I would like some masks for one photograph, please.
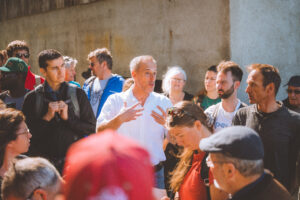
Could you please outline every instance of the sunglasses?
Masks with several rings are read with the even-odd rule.
[[[295,93],[296,95],[300,94],[300,90],[295,90],[289,89],[288,88],[287,93],[292,94],[290,93]]]
[[[190,116],[191,118],[196,119],[197,119],[197,118],[193,116],[193,115],[189,113],[184,110],[180,109],[176,107],[172,107],[168,109],[167,108],[167,112],[169,116],[172,116],[172,118],[177,117],[184,117],[184,115]]]
[[[93,67],[96,65],[94,63],[90,63],[90,66]]]
[[[17,52],[16,57],[20,58],[24,57],[25,58],[29,58],[30,56],[30,54],[28,53],[20,54],[22,53],[18,53]]]

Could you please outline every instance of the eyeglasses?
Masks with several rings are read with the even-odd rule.
[[[212,160],[211,160],[209,155],[206,159],[206,165],[209,167],[214,167],[216,163],[217,165],[217,163],[222,164],[226,162],[224,161],[216,161],[212,162]]]
[[[36,190],[42,188],[39,186],[35,188],[26,199],[27,200],[31,200],[34,194],[34,193]]]
[[[21,135],[30,133],[30,130],[28,129],[24,130],[23,132],[19,133],[17,133],[17,135]]]
[[[170,79],[176,82],[184,82],[186,80],[176,78],[172,78]]]
[[[17,52],[16,57],[20,58],[24,57],[25,58],[29,58],[30,56],[30,54],[28,53],[20,54],[22,53],[18,53]]]
[[[297,90],[287,89],[287,93],[292,94],[290,93],[295,93],[296,95],[300,94],[300,90]]]

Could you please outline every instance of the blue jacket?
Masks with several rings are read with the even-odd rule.
[[[121,92],[123,86],[124,80],[122,76],[115,74],[113,74],[111,78],[108,81],[101,97],[98,107],[96,118],[97,119],[100,114],[101,111],[104,104],[108,97],[112,94]],[[91,95],[91,91],[94,81],[96,78],[97,77],[93,76],[88,79],[85,82],[82,89],[84,90],[87,96],[89,101],[90,101]]]

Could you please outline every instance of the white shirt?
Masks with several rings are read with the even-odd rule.
[[[229,112],[225,111],[222,105],[222,102],[221,102],[215,105],[213,105],[209,107],[205,110],[205,114],[209,115],[207,116],[211,118],[212,118],[216,108],[218,104],[218,110],[216,118],[214,125],[214,131],[217,132],[222,129],[226,127],[232,126],[232,120],[234,116],[239,108],[241,104],[240,100],[238,100],[237,106],[233,112]]]
[[[166,159],[163,149],[163,143],[164,137],[167,132],[163,126],[157,123],[151,115],[151,113],[153,110],[158,113],[162,114],[157,107],[158,105],[164,110],[173,106],[172,105],[171,101],[166,97],[155,92],[151,92],[147,98],[143,107],[144,109],[141,116],[140,116],[135,120],[123,123],[117,130],[118,133],[129,137],[137,141],[150,153],[152,164],[155,165],[162,161]],[[100,115],[97,120],[97,128],[101,123],[109,121],[119,114],[124,107],[124,102],[126,102],[128,108],[139,102],[134,96],[132,92],[132,87],[125,92],[117,93],[109,96],[103,107]],[[139,104],[136,109],[142,108]]]

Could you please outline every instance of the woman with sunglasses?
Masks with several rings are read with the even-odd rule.
[[[177,193],[174,199],[189,200],[227,199],[227,195],[214,187],[212,176],[207,168],[207,177],[204,181],[201,175],[203,163],[206,161],[206,154],[199,149],[199,144],[201,139],[211,136],[211,128],[207,124],[207,118],[202,109],[197,105],[191,102],[183,101],[168,110],[166,122],[166,126],[170,134],[175,137],[177,144],[184,147],[184,151],[180,157],[180,161],[172,174],[170,184],[173,191]],[[207,186],[204,184],[207,183]]]
[[[2,179],[5,173],[8,169],[12,163],[12,162],[16,157],[21,158],[20,154],[27,152],[29,148],[30,144],[30,139],[32,136],[27,127],[25,122],[25,118],[22,112],[11,108],[0,110],[0,184],[1,186]]]

